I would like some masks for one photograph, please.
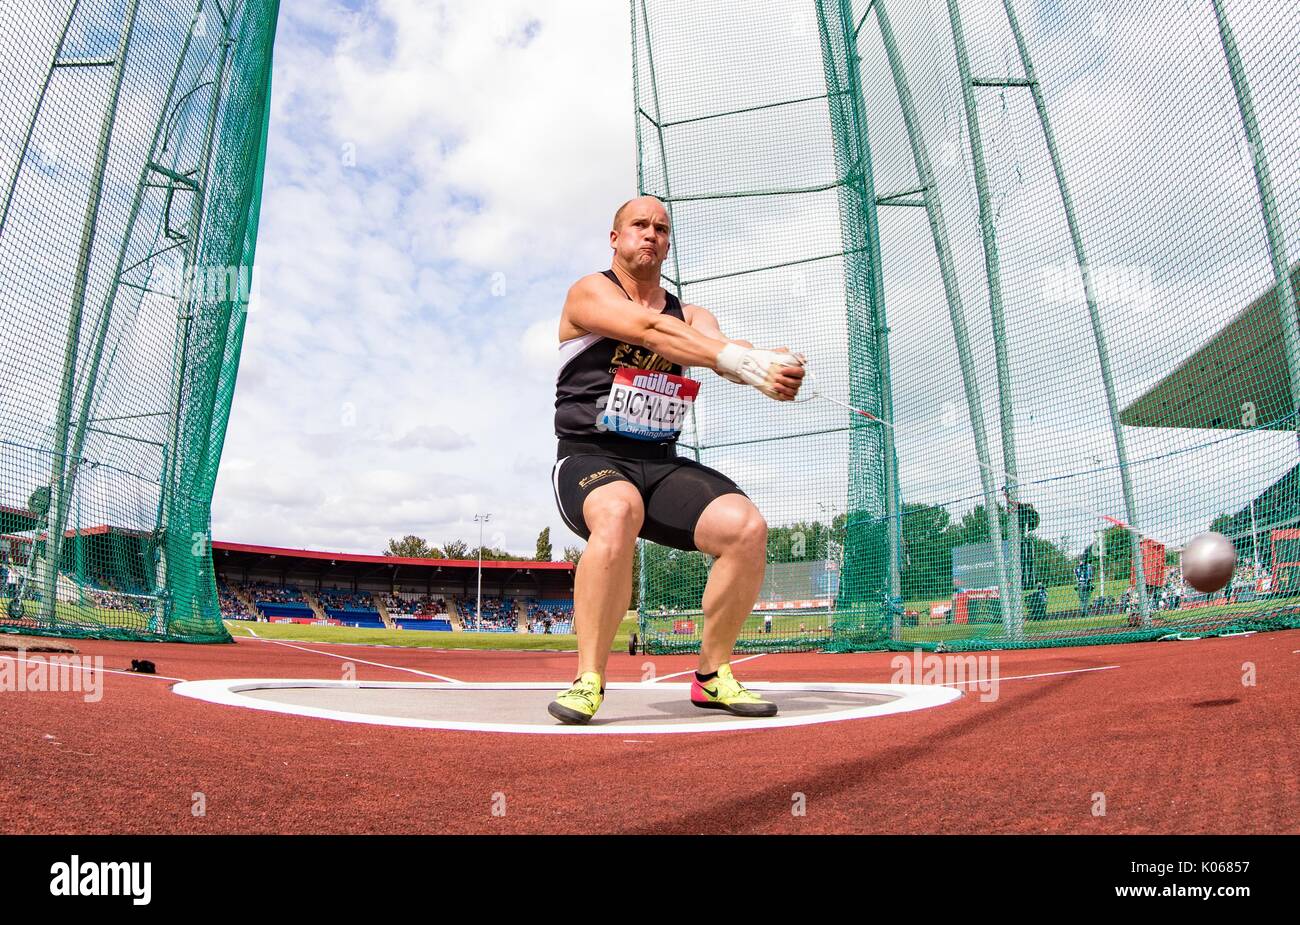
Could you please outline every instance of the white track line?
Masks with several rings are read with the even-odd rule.
[[[119,674],[132,677],[151,678],[179,682],[184,682],[188,679],[116,669],[102,668],[97,670],[107,673]],[[5,654],[0,654],[0,658],[29,663],[34,663],[32,659],[26,658],[20,658]],[[78,666],[68,665],[69,670],[93,671],[97,669],[93,666]],[[50,653],[51,656],[65,655],[68,653]],[[77,656],[84,659],[92,656]],[[63,663],[59,663],[58,667],[63,667]],[[49,664],[47,659],[44,663]]]
[[[394,666],[349,656],[315,650],[280,640],[264,639],[260,637],[256,637],[262,642],[274,644],[328,657],[336,658],[345,661],[354,662],[396,671],[403,671],[430,678],[455,683],[462,683],[457,679],[408,667]]]
[[[986,684],[993,680],[1000,682],[1012,680],[1030,679],[1089,672],[1117,669],[1122,666],[1117,665],[1105,666],[1045,673],[1023,676],[995,677],[959,682],[943,683],[942,686],[958,687],[969,684]]]
[[[554,653],[577,652],[577,649],[538,649],[516,650],[486,650],[482,648],[474,647],[454,648],[367,642],[340,642],[328,640],[314,640],[313,645],[360,647],[371,649],[395,649],[405,651],[415,650],[436,653],[453,653],[495,651],[520,651]],[[275,641],[268,638],[255,635],[251,637],[264,641]],[[232,639],[239,641],[247,637],[232,635]]]
[[[653,678],[649,683],[656,683],[665,680],[690,674],[694,675],[695,669],[688,670],[674,673]],[[730,664],[735,664],[762,657],[769,653],[760,653],[734,660]]]

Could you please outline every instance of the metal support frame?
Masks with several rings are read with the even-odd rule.
[[[1003,0],[1003,5],[1021,61],[1025,77],[1015,81],[1004,81],[1001,85],[1026,87],[1031,93],[1052,165],[1068,227],[1077,266],[1082,276],[1088,312],[1091,323],[1101,376],[1107,400],[1107,411],[1119,468],[1126,520],[1130,528],[1140,619],[1143,628],[1151,628],[1151,618],[1141,546],[1141,534],[1138,529],[1137,503],[1131,476],[1125,438],[1119,412],[1118,399],[1094,282],[1088,264],[1081,231],[1041,86],[1037,78],[1028,48],[1011,0]]]
[[[876,0],[872,4],[906,129],[918,180],[917,188],[925,206],[950,316],[980,473],[980,479],[990,539],[998,566],[1000,596],[1004,602],[1022,594],[1018,584],[1013,585],[1003,544],[994,468],[988,446],[978,375],[970,345],[961,295],[934,171],[901,56],[884,0]],[[1003,607],[1003,631],[1010,640],[1023,637],[1023,622],[1013,618],[1018,608]],[[1013,550],[1013,555],[1018,557],[1020,550]]]
[[[139,6],[139,0],[127,0],[117,50],[113,60],[99,63],[113,68],[109,98],[100,127],[95,158],[91,168],[88,196],[74,273],[56,418],[53,430],[53,460],[50,478],[52,518],[48,525],[44,575],[37,575],[37,582],[45,587],[41,615],[51,623],[57,620],[58,577],[62,551],[62,536],[69,510],[68,441],[79,348],[92,254],[103,196],[111,138],[115,127],[127,56]],[[62,65],[56,57],[47,76],[46,89],[52,80],[53,71]],[[65,36],[78,7],[74,5],[65,28]],[[33,127],[40,115],[39,109],[32,116]],[[79,457],[73,453],[73,475]]]
[[[1260,201],[1260,207],[1270,260],[1275,277],[1293,410],[1300,411],[1300,323],[1294,279],[1288,269],[1286,240],[1283,220],[1279,212],[1265,147],[1256,116],[1251,89],[1222,0],[1211,0],[1246,139]],[[1300,451],[1300,414],[1297,418],[1297,446]]]
[[[1015,593],[1002,604],[1004,612],[1009,608],[1011,623],[1023,626],[1023,610],[1022,539],[1019,516],[1019,502],[1013,398],[1003,304],[999,255],[982,138],[974,92],[975,83],[972,76],[957,0],[947,0],[947,4],[962,88],[962,95],[976,186],[991,317],[997,374],[1003,464],[1006,483],[1003,488],[1007,499],[1009,543],[1011,553],[1009,563],[1010,582]]]
[[[183,172],[177,169],[181,145],[172,150],[172,167],[160,163],[171,141],[172,122],[197,89],[193,87],[172,104],[206,0],[196,0],[194,14],[171,78],[165,105],[155,125],[149,156],[142,169],[118,253],[114,274],[98,318],[70,453],[74,460],[80,459],[87,431],[105,345],[119,289],[128,283],[123,276],[178,246],[183,248],[182,275],[188,279],[194,267],[221,91],[230,51],[230,21],[222,10],[223,36],[216,46],[220,52],[216,80],[204,82],[213,86],[196,166]],[[197,200],[189,216],[188,228],[179,235],[171,228],[169,215],[164,215],[155,234],[155,242],[162,236],[174,243],[154,248],[149,256],[124,269],[127,251],[137,226],[146,189],[166,188],[169,213],[172,193],[179,187],[193,192]],[[160,477],[159,530],[164,530],[177,451],[181,391],[192,308],[178,307],[177,334],[174,345],[172,402],[169,412],[168,436],[163,454]],[[55,507],[55,519],[51,526],[51,550],[56,575],[59,547],[68,512],[66,502]],[[52,478],[51,485],[61,502],[75,492],[75,465],[61,486]],[[160,557],[155,580],[158,587],[165,587],[167,579],[165,555]],[[152,631],[165,631],[165,614],[156,613]],[[176,295],[177,301],[194,295],[183,291]],[[153,177],[165,177],[167,184],[154,183]],[[129,40],[129,30],[124,30],[123,45]],[[63,426],[65,446],[67,441],[67,425]],[[125,51],[117,57],[125,64]]]
[[[838,0],[836,23],[828,22],[819,3],[819,24],[828,79],[828,98],[844,97],[848,104],[848,115],[852,124],[852,147],[842,153],[843,159],[854,165],[843,179],[843,188],[856,202],[853,207],[861,214],[863,239],[845,247],[845,253],[865,252],[867,256],[867,286],[877,364],[875,389],[879,397],[879,416],[886,426],[879,427],[884,475],[882,488],[885,504],[886,530],[886,592],[890,600],[901,600],[902,531],[897,452],[895,444],[892,384],[880,238],[879,199],[876,192],[869,132],[849,0]],[[839,85],[832,59],[834,46],[829,30],[835,26],[845,49],[845,85]],[[868,396],[853,393],[856,382],[850,381],[850,401],[857,406],[865,406]],[[894,621],[890,619],[888,627],[891,637],[895,632]],[[847,511],[845,529],[849,527]]]

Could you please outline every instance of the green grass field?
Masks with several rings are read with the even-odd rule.
[[[232,635],[253,635],[276,640],[377,645],[441,649],[525,651],[530,650],[577,651],[577,635],[411,631],[284,623],[269,623],[228,620],[223,622]],[[1238,617],[1244,617],[1300,606],[1300,596],[1156,612],[1157,626],[1173,632]],[[764,613],[758,611],[748,618],[740,634],[742,639],[773,641],[797,638],[816,648],[823,636],[829,641],[831,614],[773,612],[773,634],[764,634]],[[1032,621],[1026,624],[1027,635],[1051,646],[1051,638],[1120,631],[1127,629],[1127,618],[1122,615],[1096,615]],[[60,602],[58,620],[90,630],[101,627],[147,632],[148,617],[134,611],[108,610]],[[923,643],[999,636],[1000,623],[903,627],[901,642]],[[1065,614],[1078,607],[1073,586],[1048,588],[1048,614]],[[675,619],[688,619],[696,622],[694,637],[681,637],[684,643],[698,637],[702,624],[699,612],[655,617],[651,628],[670,636]],[[626,652],[630,635],[638,630],[637,615],[631,611],[622,622],[610,651]],[[907,602],[905,608],[928,616],[930,601]],[[36,602],[26,601],[27,616],[36,617],[40,611]],[[0,598],[0,609],[8,602]]]
[[[112,627],[148,632],[149,616],[138,611],[100,608],[93,605],[59,601],[56,605],[55,618],[63,622],[90,627]],[[39,617],[41,612],[41,603],[31,600],[23,600],[24,613],[27,618],[35,619]],[[2,597],[0,601],[0,619],[8,619],[9,597]]]
[[[1167,627],[1170,632],[1177,632],[1181,626],[1192,627],[1300,606],[1300,598],[1272,598],[1239,603],[1157,611],[1153,614],[1157,627]],[[1128,629],[1128,618],[1123,615],[1095,615],[1091,616],[1027,622],[1025,631],[1029,637],[1048,636],[1084,635],[1092,632]],[[968,624],[912,627],[904,628],[902,640],[920,642],[995,636],[1001,633],[1001,624]],[[1077,600],[1072,587],[1068,589],[1077,607]],[[1049,595],[1049,614],[1053,612]]]
[[[828,627],[832,616],[826,613],[796,613],[773,611],[773,634],[791,634],[800,632],[799,626],[803,625],[805,633],[816,633]],[[667,615],[651,614],[652,626],[670,633],[676,620],[690,620],[695,622],[698,630],[702,612],[698,610]],[[754,612],[746,621],[742,629],[742,634],[761,634],[764,626],[765,612]]]
[[[1300,597],[1263,599],[1254,601],[1154,612],[1156,628],[1166,628],[1172,633],[1186,627],[1193,627],[1300,606]],[[1041,638],[1044,645],[1051,645],[1051,637],[1081,636],[1128,629],[1128,617],[1121,614],[1077,616],[1026,622],[1025,631],[1028,638]],[[1001,636],[1001,623],[985,623],[926,625],[901,628],[901,642],[925,643]],[[814,641],[822,636],[832,616],[825,614],[797,614],[774,612],[772,641],[795,637]],[[1073,585],[1048,588],[1048,614],[1066,614],[1077,610],[1078,599]],[[696,621],[696,635],[700,628],[698,612],[654,617],[651,627],[671,638],[674,620],[689,619]],[[762,613],[756,613],[746,620],[740,638],[764,639]],[[930,601],[915,601],[905,604],[905,609],[920,611],[922,622],[928,617]],[[693,637],[678,637],[684,642]],[[1111,591],[1120,586],[1112,583]]]
[[[224,621],[231,634],[290,641],[380,645],[441,649],[525,651],[577,651],[577,635],[540,635],[534,634],[406,631],[283,623],[249,623],[242,621]],[[1275,599],[1156,613],[1159,627],[1174,632],[1234,617],[1274,611],[1287,606],[1300,605],[1300,599]],[[799,637],[815,642],[823,633],[829,641],[829,614],[774,614],[772,635],[763,634],[763,614],[753,614],[742,629],[741,638],[778,640]],[[1127,617],[1120,615],[1034,621],[1025,626],[1029,637],[1064,637],[1127,629]],[[902,642],[924,643],[999,636],[1000,623],[907,627],[902,630]],[[631,612],[621,624],[610,651],[626,652],[630,635],[637,630],[637,617]],[[697,635],[700,628],[698,615],[684,614],[655,621],[668,634],[674,619],[695,619]]]
[[[239,635],[279,640],[397,646],[419,648],[483,650],[544,650],[577,651],[577,636],[573,634],[532,634],[510,633],[444,632],[355,628],[341,626],[283,623],[269,623],[226,620],[225,624],[232,636]],[[610,651],[626,651],[631,633],[636,631],[636,618],[634,614],[624,618]]]
[[[1047,613],[1075,611],[1079,608],[1079,601],[1074,584],[1047,587]],[[952,601],[951,597],[946,598],[920,599],[905,601],[904,606],[905,611],[916,611],[924,615],[928,614],[932,604],[950,605]],[[1116,581],[1109,581],[1106,588],[1113,597],[1119,595],[1129,585]],[[1094,600],[1103,595],[1099,586],[1091,598]]]

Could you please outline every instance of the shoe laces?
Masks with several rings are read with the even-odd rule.
[[[582,700],[590,707],[594,709],[599,688],[598,685],[584,680],[578,680],[565,695],[568,697]]]
[[[575,687],[566,694],[567,698],[572,699],[581,700],[589,707],[594,709],[595,705],[595,700],[594,693],[591,689],[583,687],[579,688]]]
[[[747,689],[729,673],[725,674],[719,673],[714,680],[718,698],[743,699],[749,701],[760,701],[761,697]]]

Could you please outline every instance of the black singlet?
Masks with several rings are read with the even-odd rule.
[[[646,348],[594,333],[588,333],[560,343],[561,365],[557,378],[554,426],[556,437],[585,440],[596,439],[603,443],[632,444],[645,442],[599,431],[595,423],[610,391],[614,376],[620,367],[682,375],[684,369]],[[684,311],[679,299],[667,291],[663,313],[685,322]],[[602,272],[630,298],[613,270],[606,270]]]

